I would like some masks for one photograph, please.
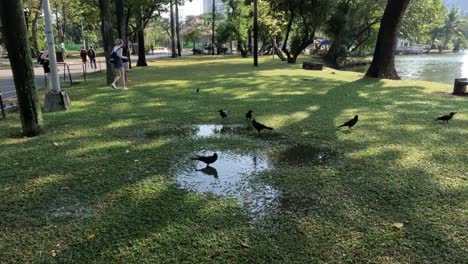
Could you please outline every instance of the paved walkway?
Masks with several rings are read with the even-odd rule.
[[[16,96],[15,86],[11,69],[0,69],[0,91],[4,99],[11,98]],[[73,83],[80,82],[84,81],[83,73],[84,73],[80,58],[70,58],[66,60],[66,61],[69,68]],[[43,69],[41,65],[35,65],[34,71],[35,75],[35,80],[36,88],[40,89],[46,86],[46,82]],[[67,67],[64,75],[64,64],[58,64],[59,72],[59,78],[62,86],[66,87],[70,85],[68,71]],[[106,69],[106,65],[104,62],[104,57],[97,57],[97,70],[91,69],[88,63],[87,74],[88,75],[100,70],[105,71]],[[166,57],[170,57],[170,53],[155,53],[155,55],[146,55],[146,60],[151,60],[157,58]],[[136,65],[137,56],[132,56],[132,64]],[[192,54],[184,52],[184,56]]]

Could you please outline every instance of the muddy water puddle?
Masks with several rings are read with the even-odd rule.
[[[224,135],[232,135],[241,134],[250,129],[251,129],[251,127],[246,125],[225,125],[209,124],[205,124],[203,125],[197,125],[193,127],[194,135],[194,137],[198,138],[202,138],[217,137]]]
[[[325,165],[337,155],[337,151],[324,147],[298,144],[298,145],[279,147],[275,149],[266,151],[259,151],[252,153],[240,154],[227,151],[217,152],[218,158],[211,166],[207,166],[201,161],[193,161],[179,164],[175,171],[176,177],[176,181],[181,188],[201,194],[212,194],[220,196],[233,198],[250,213],[253,219],[261,219],[266,216],[273,213],[277,213],[280,206],[281,193],[278,188],[264,181],[259,175],[277,168],[292,166],[296,167],[301,166],[320,166]],[[204,152],[193,155],[211,156],[214,152]]]
[[[278,208],[279,203],[280,191],[274,187],[267,184],[256,177],[258,174],[272,169],[272,164],[267,155],[254,153],[244,154],[239,154],[228,152],[217,152],[218,156],[218,160],[208,168],[201,161],[194,161],[187,166],[176,171],[176,181],[182,188],[202,194],[212,193],[219,196],[235,198],[241,206],[247,209],[253,218],[261,218],[274,211]],[[202,154],[210,155],[213,153],[199,153]]]

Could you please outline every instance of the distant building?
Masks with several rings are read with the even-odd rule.
[[[443,0],[443,1],[445,5],[448,9],[455,8],[456,8],[460,9],[461,15],[464,16],[468,16],[468,0]]]
[[[225,3],[221,0],[215,0],[215,4],[216,12],[219,13],[225,13],[226,9],[226,3]],[[203,0],[203,13],[212,13],[212,8],[213,0]]]

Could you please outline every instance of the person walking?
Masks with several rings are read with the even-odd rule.
[[[80,56],[82,60],[83,68],[86,69],[87,67],[87,52],[85,48],[86,47],[82,47],[82,48],[80,52]]]
[[[48,51],[47,47],[41,55],[40,56],[40,60],[39,58],[40,63],[43,67],[44,73],[46,77],[47,81],[47,85],[48,89],[52,89],[52,81],[50,77],[50,64],[48,56]]]
[[[131,52],[128,45],[128,41],[124,41],[124,45],[122,46],[122,50],[123,60],[122,58],[125,75],[125,81],[128,82],[128,76],[130,60],[130,52]]]
[[[93,63],[94,65],[94,70],[98,69],[97,68],[96,63],[96,54],[92,46],[91,46],[88,51],[87,54],[89,58],[90,62],[91,69],[92,67],[93,69]]]
[[[116,39],[115,44],[115,45],[112,52],[112,57],[115,53],[116,60],[114,66],[116,76],[111,84],[111,85],[113,89],[117,89],[116,84],[116,83],[120,78],[123,85],[123,90],[128,90],[125,83],[125,74],[123,64],[123,45],[124,43],[122,39]]]

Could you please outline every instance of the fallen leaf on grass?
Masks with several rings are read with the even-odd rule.
[[[393,223],[392,226],[399,229],[402,229],[404,225],[403,223]]]
[[[59,144],[57,142],[53,142],[53,145],[58,146]]]
[[[240,243],[243,247],[247,248],[251,248],[251,246],[245,242],[244,241],[240,241]]]

